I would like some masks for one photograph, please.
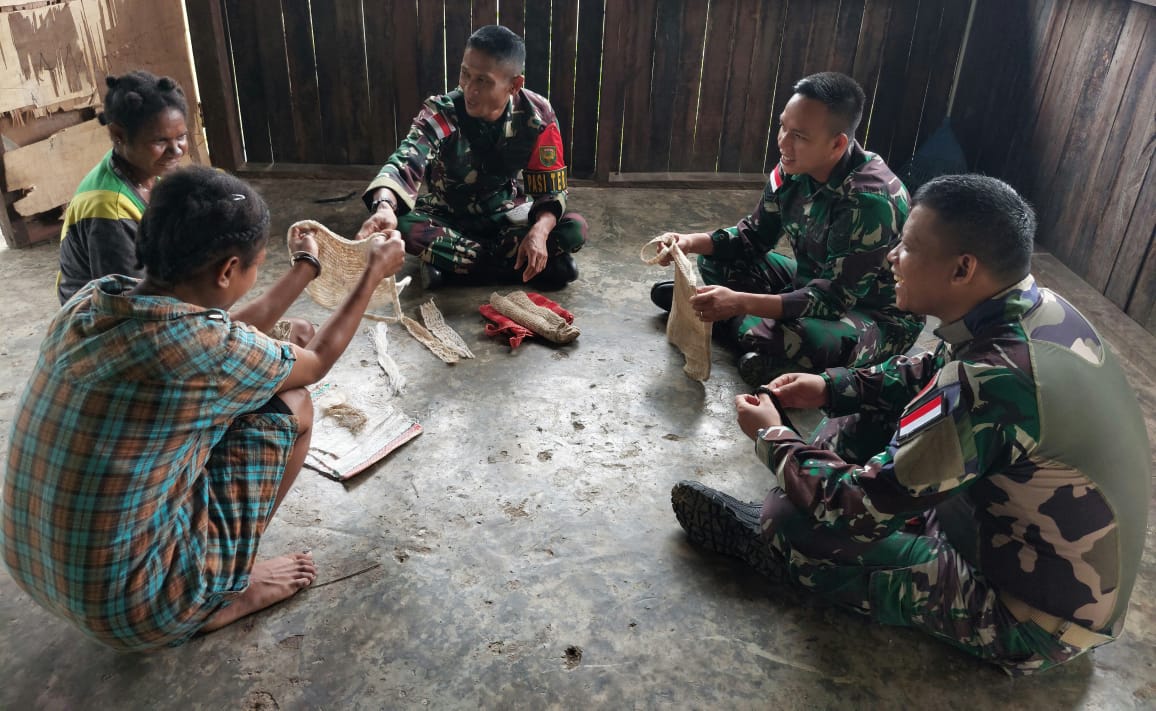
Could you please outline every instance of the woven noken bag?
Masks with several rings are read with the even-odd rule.
[[[304,219],[290,226],[287,236],[287,242],[291,242],[294,236],[304,231],[310,231],[318,245],[318,258],[321,264],[321,274],[309,283],[305,290],[319,305],[332,309],[339,305],[354,287],[366,267],[369,239],[358,241],[347,240],[316,221]],[[367,317],[394,323],[398,322],[402,314],[399,295],[409,281],[408,277],[399,282],[393,277],[386,277],[376,288],[371,298],[368,308],[379,308],[388,304],[392,306],[393,316],[382,316],[366,313]]]
[[[698,278],[693,264],[677,245],[676,241],[663,241],[661,237],[655,237],[643,247],[641,257],[643,262],[654,265],[668,255],[672,256],[672,263],[675,268],[674,289],[672,306],[667,323],[666,334],[669,342],[677,347],[685,357],[684,371],[688,377],[697,381],[709,380],[711,367],[711,324],[698,319],[690,303],[690,299],[696,292]],[[657,253],[649,257],[653,245],[658,245]]]

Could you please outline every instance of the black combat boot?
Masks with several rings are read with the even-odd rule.
[[[671,495],[672,507],[680,524],[694,544],[720,554],[740,559],[757,571],[777,582],[787,582],[786,566],[781,556],[762,539],[760,521],[761,504],[755,503],[744,503],[728,495],[697,482],[681,481],[673,487]]]
[[[532,280],[536,286],[548,290],[561,289],[567,284],[576,280],[579,275],[578,268],[571,253],[563,253],[549,258],[543,270]]]

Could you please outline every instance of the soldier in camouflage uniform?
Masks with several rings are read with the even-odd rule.
[[[447,94],[428,98],[403,141],[362,196],[371,213],[358,234],[359,238],[396,228],[402,232],[408,252],[422,259],[422,281],[427,289],[440,285],[449,274],[472,275],[487,279],[528,281],[536,277],[544,286],[560,286],[578,277],[572,255],[585,243],[586,224],[579,214],[566,212],[566,174],[562,143],[555,114],[547,99],[524,88],[525,47],[522,39],[505,27],[493,25],[480,28],[469,38],[462,62],[460,86]],[[429,193],[417,195],[423,180]]]
[[[1064,298],[1038,286],[1028,272],[1035,221],[1031,209],[1006,183],[980,176],[952,176],[931,181],[918,192],[900,244],[890,253],[900,307],[941,318],[939,347],[918,357],[897,356],[870,369],[830,369],[822,375],[788,374],[736,401],[741,429],[756,440],[756,452],[778,480],[762,504],[747,504],[695,482],[680,482],[671,493],[676,514],[692,540],[717,552],[739,557],[773,578],[792,581],[882,623],[918,628],[1017,675],[1047,669],[1119,636],[1142,553],[1150,491],[1151,457],[1143,415],[1116,359],[1092,326]],[[772,393],[787,407],[825,407],[830,416],[808,442],[782,423]]]
[[[853,137],[865,104],[862,89],[851,77],[827,71],[800,79],[782,114],[777,143],[783,157],[770,176],[757,209],[734,227],[699,234],[671,234],[684,252],[700,254],[698,264],[706,285],[691,302],[701,319],[715,322],[715,334],[737,343],[748,354],[740,360],[740,374],[753,385],[768,382],[772,374],[799,369],[814,371],[833,366],[860,366],[875,363],[910,348],[922,328],[922,321],[894,307],[894,289],[884,256],[894,245],[908,211],[908,191],[879,156],[864,151]],[[652,290],[652,300],[669,310],[673,282],[659,282]],[[771,251],[784,235],[789,240],[795,258]]]

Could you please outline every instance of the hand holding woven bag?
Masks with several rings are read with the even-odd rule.
[[[686,360],[684,371],[689,377],[697,381],[709,380],[711,365],[711,324],[699,319],[690,304],[690,298],[695,294],[698,283],[698,278],[694,265],[673,239],[665,241],[660,237],[655,237],[642,247],[641,260],[647,264],[656,265],[667,256],[671,256],[675,271],[673,301],[668,320],[666,333],[669,342],[679,348]],[[655,256],[648,256],[652,245],[659,245]]]
[[[318,259],[321,265],[320,275],[308,284],[306,291],[319,305],[332,309],[339,305],[354,287],[366,267],[370,245],[370,239],[351,241],[336,234],[320,223],[312,220],[302,220],[290,226],[287,236],[287,243],[292,246],[303,232],[310,232],[318,247]],[[387,277],[377,286],[370,301],[369,308],[379,308],[387,304],[392,305],[393,315],[389,317],[365,315],[389,322],[397,322],[402,314],[399,295],[409,281],[408,277],[399,282],[393,277]]]

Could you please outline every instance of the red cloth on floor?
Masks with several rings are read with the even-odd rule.
[[[500,313],[488,303],[479,306],[480,314],[493,323],[487,323],[485,327],[485,334],[491,337],[501,335],[508,335],[510,347],[514,349],[518,347],[524,339],[535,335],[532,331]],[[552,300],[537,293],[530,292],[526,295],[532,303],[550,310],[562,317],[568,323],[573,323],[574,317],[571,313]]]

